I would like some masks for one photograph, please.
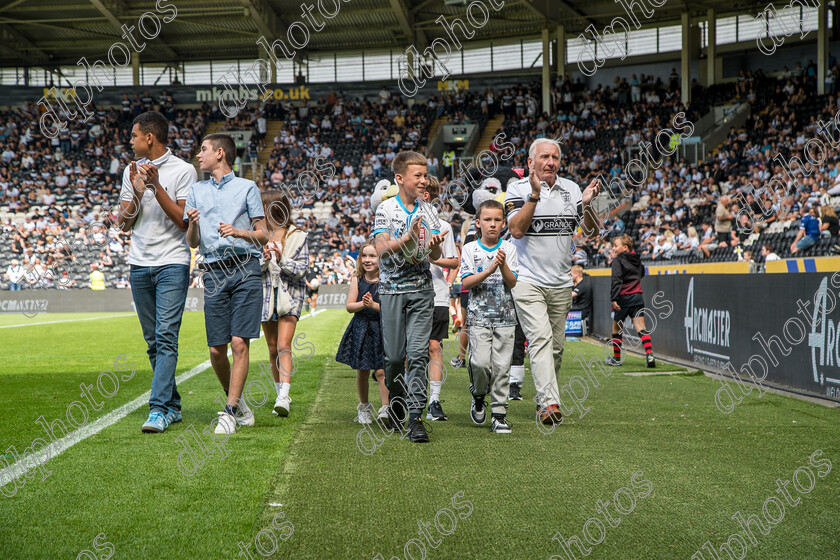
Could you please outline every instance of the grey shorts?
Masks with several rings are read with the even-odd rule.
[[[217,346],[230,343],[233,336],[248,339],[258,338],[260,334],[261,318],[263,302],[263,289],[260,264],[258,258],[251,258],[240,265],[223,269],[211,267],[204,275],[204,300],[205,326],[208,346]]]

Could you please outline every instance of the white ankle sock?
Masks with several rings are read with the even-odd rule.
[[[276,391],[279,396],[281,389],[281,388],[283,384],[282,382],[275,382]]]
[[[290,385],[289,383],[281,383],[281,386],[278,392],[278,395],[280,396],[289,397]]]
[[[440,393],[443,381],[430,381],[431,391],[429,402],[439,401],[440,397]]]

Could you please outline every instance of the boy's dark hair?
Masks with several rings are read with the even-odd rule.
[[[236,148],[235,143],[230,135],[219,133],[213,133],[204,137],[203,141],[209,140],[214,150],[223,149],[225,156],[225,160],[228,165],[232,167],[235,161],[236,153]]]
[[[482,234],[481,230],[478,224],[483,209],[497,209],[501,210],[503,219],[505,219],[504,207],[501,203],[494,199],[490,199],[492,200],[487,200],[481,203],[476,210],[476,228],[477,238],[481,238]]]
[[[158,112],[154,111],[148,111],[137,116],[132,122],[132,126],[139,125],[140,132],[144,134],[151,133],[160,143],[165,145],[168,139],[169,123],[165,116]]]
[[[478,207],[476,213],[476,220],[480,219],[481,215],[483,209],[488,208],[493,208],[501,210],[504,219],[504,206],[498,201],[494,199],[483,201]]]

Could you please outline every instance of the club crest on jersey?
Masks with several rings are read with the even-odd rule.
[[[534,231],[538,233],[541,232],[544,227],[544,222],[542,221],[536,221],[533,223],[533,227]]]

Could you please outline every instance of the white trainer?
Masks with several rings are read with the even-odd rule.
[[[253,412],[247,405],[244,399],[240,399],[237,412],[238,412],[236,419],[237,423],[241,426],[255,426],[255,417]]]
[[[236,432],[237,421],[236,421],[235,417],[223,411],[218,413],[219,415],[218,423],[215,428],[214,433],[218,435],[226,434],[231,435]]]
[[[370,424],[373,422],[372,413],[372,406],[368,403],[360,403],[357,407],[357,415],[356,422],[363,424]]]
[[[281,417],[286,417],[289,415],[291,399],[289,396],[278,395],[274,405],[274,413]]]
[[[389,410],[389,406],[387,405],[382,405],[378,411],[377,418],[384,421],[389,418],[388,412]]]

